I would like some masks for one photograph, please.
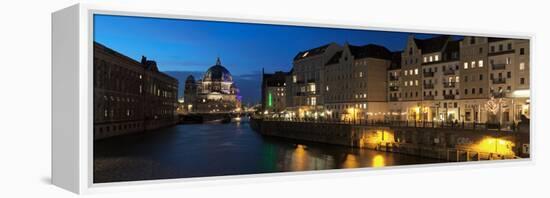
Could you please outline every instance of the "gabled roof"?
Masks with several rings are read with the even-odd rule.
[[[367,44],[369,45],[360,46],[356,46],[350,45],[348,46],[352,55],[353,55],[355,59],[360,59],[370,57],[370,58],[374,58],[390,60],[391,58],[391,52],[386,48],[385,47],[373,44]]]
[[[447,61],[458,60],[459,58],[459,44],[461,40],[455,40],[453,41],[449,41],[446,46],[443,53],[442,57],[443,61]],[[453,53],[457,54],[455,55],[457,56],[453,57]]]
[[[396,52],[391,52],[391,63],[389,69],[390,70],[399,69],[401,68],[401,64],[402,54],[403,51],[394,51]]]
[[[450,38],[450,36],[446,35],[440,35],[442,36],[437,36],[432,38],[426,39],[416,39],[415,37],[414,41],[418,48],[421,49],[423,55],[424,54],[431,53],[435,52],[442,51],[446,43]]]
[[[343,51],[341,50],[339,51],[337,51],[329,60],[325,65],[330,65],[339,63],[339,61],[343,53]]]
[[[392,53],[386,48],[385,47],[373,44],[370,44],[362,46],[346,45],[354,59],[373,58],[383,59],[387,60],[391,60],[392,58]],[[325,65],[330,65],[339,63],[341,58],[343,54],[343,50],[338,50],[329,60]]]
[[[331,44],[328,44],[315,48],[300,52],[294,57],[294,61],[300,60],[306,58],[318,55],[324,53],[329,46]]]
[[[288,74],[288,73],[280,71],[278,71],[272,74],[263,74],[263,80],[265,85],[268,86],[284,86],[285,80],[286,82],[286,77]]]
[[[141,64],[144,65],[146,70],[157,72],[159,71],[157,65],[156,61],[148,60],[147,59],[144,55],[143,57],[142,55]]]
[[[501,38],[493,37],[489,37],[488,40],[488,42],[496,42],[506,40],[509,38]]]

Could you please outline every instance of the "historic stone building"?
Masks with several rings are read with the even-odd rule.
[[[324,75],[325,64],[333,56],[335,52],[342,47],[335,43],[331,43],[322,46],[297,53],[297,54],[293,60],[293,67],[290,74],[287,91],[288,96],[286,101],[289,111],[296,113],[298,117],[304,117],[311,114],[313,116],[325,111],[324,106],[324,97],[321,97],[325,94]]]
[[[512,121],[516,122],[520,120],[522,115],[528,116],[529,98],[529,41],[520,39],[511,39],[489,38],[489,48],[488,59],[491,66],[489,69],[490,80],[489,81],[489,87],[491,95],[497,98],[504,98],[503,105],[504,107],[498,115],[494,116],[498,121],[506,123]]]
[[[241,99],[239,95],[239,91],[236,85],[233,81],[233,78],[229,71],[222,65],[220,59],[218,58],[215,65],[211,66],[205,73],[202,79],[196,81],[192,75],[189,76],[186,81],[184,93],[184,101],[187,107],[188,112],[205,113],[229,113],[237,111],[240,111],[241,103]]]
[[[466,37],[455,40],[448,36],[440,36],[422,40],[410,36],[402,56],[401,67],[392,67],[386,72],[389,84],[388,90],[389,110],[391,115],[390,119],[398,120],[435,121],[457,121],[485,123],[485,122],[516,123],[521,120],[521,115],[528,117],[529,107],[529,51],[529,40],[479,37]],[[499,98],[500,107],[498,111],[488,109],[486,105],[491,98]],[[422,94],[419,99],[416,93],[420,89]],[[421,75],[416,74],[416,68],[420,68]],[[418,87],[416,81],[420,81],[422,86]],[[422,62],[417,66],[417,58]]]
[[[487,113],[484,107],[485,104],[490,95],[488,84],[489,84],[489,71],[490,67],[488,64],[487,56],[488,52],[488,37],[471,37],[467,36],[460,43],[460,77],[462,80],[460,88],[462,101],[461,102],[461,109],[464,113],[463,120],[467,122],[481,122],[487,120]]]
[[[286,80],[289,75],[287,72],[278,71],[272,74],[263,73],[262,78],[262,106],[264,112],[281,112],[286,110]]]
[[[94,102],[93,106],[94,120],[94,139],[99,139],[129,133],[156,129],[175,124],[177,120],[176,113],[178,81],[174,78],[159,71],[155,61],[148,60],[143,56],[141,62],[136,61],[94,41],[94,58],[93,62],[94,76],[93,84],[94,90]]]
[[[355,118],[359,119],[455,122],[466,122],[511,124],[520,122],[522,117],[529,117],[529,40],[480,37],[454,37],[445,35],[424,39],[419,39],[410,34],[403,51],[391,52],[381,46],[372,45],[356,46],[348,44],[340,45],[333,43],[301,52],[295,56],[292,69],[286,79],[286,110],[290,116],[301,118],[335,118],[340,119]],[[487,106],[496,102],[499,106],[498,111]]]
[[[325,65],[324,72],[324,106],[327,112],[327,117],[350,120],[367,119],[383,119],[383,115],[387,112],[386,89],[387,85],[386,72],[391,65],[392,53],[384,47],[372,44],[361,46],[348,45],[347,43],[331,57]]]

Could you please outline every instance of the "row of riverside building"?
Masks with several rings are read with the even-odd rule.
[[[94,41],[93,79],[94,95],[93,107],[94,121],[93,129],[94,133],[94,139],[100,139],[135,132],[151,130],[176,124],[177,120],[176,110],[177,104],[178,84],[178,80],[159,71],[156,62],[142,57],[141,62],[136,61],[105,46]]]
[[[393,52],[382,46],[372,44],[361,46],[357,46],[346,43],[342,45],[332,43],[297,53],[293,61],[293,68],[288,72],[278,72],[271,74],[263,74],[262,97],[263,113],[289,118],[314,118],[379,120],[469,122],[498,122],[503,124],[516,123],[529,118],[529,75],[530,71],[529,40],[469,36],[458,38],[446,35],[437,36],[426,39],[419,39],[410,34],[403,50]]]

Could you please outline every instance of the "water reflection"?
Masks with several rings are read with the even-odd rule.
[[[347,154],[346,157],[346,158],[343,164],[343,168],[355,168],[359,167],[359,163],[356,158],[356,156],[351,154]]]
[[[379,154],[379,155],[374,156],[374,158],[372,160],[372,167],[384,167],[385,165],[385,160],[383,156]]]
[[[361,149],[268,137],[264,137],[251,130],[247,122],[241,123],[194,125],[180,125],[149,133],[136,134],[98,141],[94,142],[94,182],[103,182],[178,178],[228,175],[295,171],[318,170],[341,168],[378,167],[397,165],[429,163],[438,162],[434,160],[404,155]]]

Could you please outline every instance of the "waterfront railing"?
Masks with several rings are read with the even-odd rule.
[[[362,126],[391,127],[399,127],[422,128],[438,128],[461,129],[480,130],[515,131],[519,131],[519,125],[514,123],[507,124],[493,123],[468,122],[448,121],[426,121],[390,120],[347,119],[341,120],[343,119],[317,118],[292,118],[270,117],[264,117],[263,119],[267,121],[301,122],[307,123],[332,124],[346,124]]]

